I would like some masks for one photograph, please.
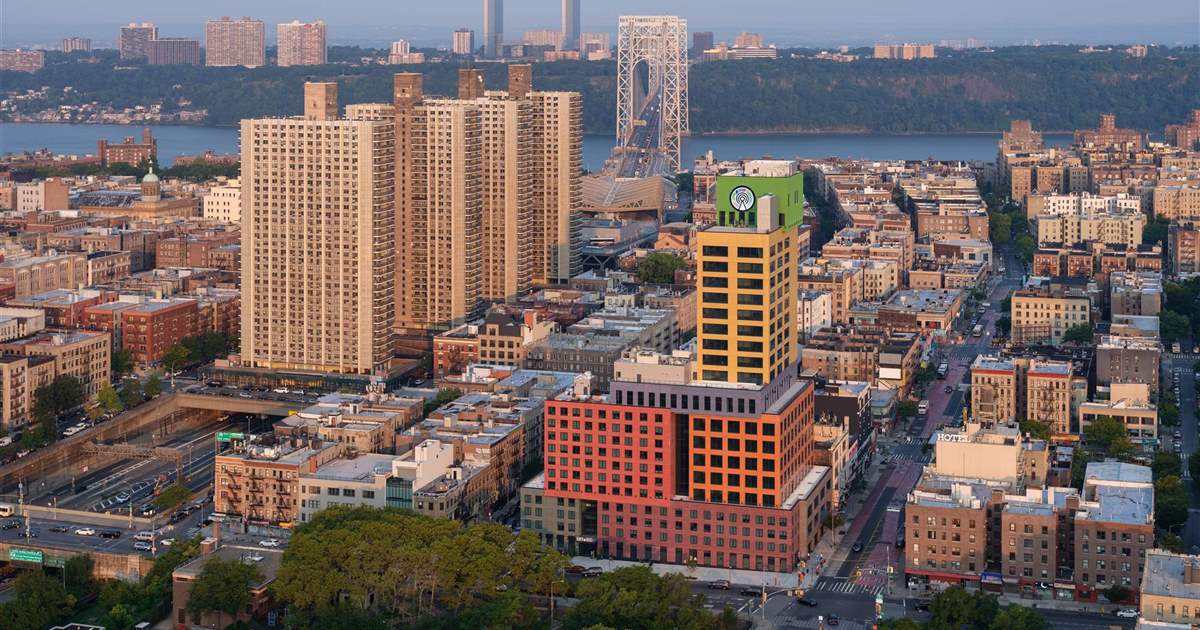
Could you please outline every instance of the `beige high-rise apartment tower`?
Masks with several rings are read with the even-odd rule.
[[[306,83],[303,117],[244,120],[241,125],[242,275],[242,362],[249,367],[351,374],[380,374],[393,353],[395,257],[395,133],[393,119],[338,119],[337,86],[332,83]]]
[[[478,103],[453,99],[424,99],[422,75],[413,73],[399,73],[394,76],[396,241],[398,253],[395,284],[397,328],[404,334],[423,335],[426,331],[456,325],[480,312],[483,283],[482,256],[482,143],[483,139],[482,116]]]
[[[238,66],[257,67],[265,65],[265,42],[264,25],[262,21],[246,17],[235,20],[223,16],[221,20],[208,20],[206,27],[206,65],[212,67]]]
[[[281,67],[312,65],[322,65],[326,63],[326,24],[322,21],[307,23],[294,21],[277,25],[277,65]]]
[[[424,99],[419,75],[397,74],[394,102],[397,134],[397,243],[402,244],[397,279],[397,327],[406,335],[453,326],[476,313],[483,300],[501,301],[514,299],[537,285],[564,283],[579,269],[581,140],[581,99],[577,93],[533,91],[530,65],[510,65],[507,90],[486,91],[481,70],[461,70],[457,99]],[[461,111],[462,128],[446,122],[438,135],[432,135],[433,112]],[[442,182],[451,189],[437,188],[434,182]],[[439,151],[440,161],[431,156]]]

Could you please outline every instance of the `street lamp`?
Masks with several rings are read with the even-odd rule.
[[[550,594],[549,610],[550,622],[550,627],[554,628],[554,617],[555,603],[554,588],[555,584],[566,583],[564,579],[558,579],[551,582],[549,590]]]

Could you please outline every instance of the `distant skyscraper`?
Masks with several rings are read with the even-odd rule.
[[[262,21],[245,17],[235,20],[225,17],[207,22],[206,33],[206,65],[212,67],[238,66],[257,67],[265,65],[265,40],[264,25]]]
[[[393,65],[423,63],[425,59],[424,53],[411,51],[410,41],[402,40],[396,40],[391,45],[388,59],[388,63]]]
[[[67,53],[78,51],[90,51],[92,47],[91,39],[78,37],[70,37],[64,39],[62,43],[62,52]]]
[[[582,57],[588,60],[598,60],[611,58],[611,35],[606,32],[583,32],[580,38],[580,48]]]
[[[563,50],[576,50],[580,48],[580,0],[562,0],[561,24],[562,38],[561,46]]]
[[[474,31],[464,28],[460,28],[453,33],[452,48],[452,52],[457,55],[469,55],[475,53],[474,35]]]
[[[741,47],[747,47],[762,48],[764,41],[763,37],[760,33],[742,32],[736,36],[734,46]]]
[[[484,0],[484,56],[488,58],[495,58],[501,56],[503,51],[503,0]]]
[[[393,352],[393,285],[395,274],[394,129],[391,117],[339,118],[336,83],[307,83],[304,90],[304,117],[243,120],[241,124],[242,246],[242,363],[250,367],[366,375],[381,373]]]
[[[317,21],[313,23],[304,23],[297,21],[277,25],[277,65],[283,67],[291,66],[322,65],[326,63],[326,24],[322,21]]]
[[[704,51],[714,48],[715,41],[713,32],[709,31],[699,32],[693,32],[693,38],[691,56],[695,58],[701,58]]]
[[[148,56],[147,47],[149,41],[157,38],[158,34],[157,27],[152,23],[131,23],[120,29],[118,40],[118,48],[121,60],[144,59]]]

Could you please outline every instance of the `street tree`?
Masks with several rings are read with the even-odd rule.
[[[225,627],[221,622],[226,615],[235,618],[238,612],[244,609],[251,599],[249,589],[254,582],[261,578],[261,571],[255,566],[236,559],[224,560],[220,558],[213,558],[206,562],[192,585],[186,609],[194,623],[199,623],[205,613],[217,613],[217,627]]]
[[[649,284],[674,284],[674,272],[685,267],[686,263],[682,258],[667,252],[654,252],[644,257],[639,263],[637,273],[639,279],[643,282]]]
[[[146,398],[154,398],[161,394],[162,390],[162,383],[161,379],[157,373],[152,373],[147,378],[143,386],[143,391]]]
[[[98,401],[101,407],[108,413],[117,413],[121,411],[123,407],[120,397],[116,391],[110,383],[105,383],[98,392]]]
[[[191,358],[191,352],[183,345],[178,343],[171,346],[164,355],[162,361],[167,370],[173,373],[188,362]]]
[[[1049,626],[1043,615],[1037,610],[1022,606],[1010,605],[1000,610],[990,624],[987,630],[1048,630]]]

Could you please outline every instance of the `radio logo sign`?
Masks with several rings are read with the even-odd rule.
[[[748,186],[738,186],[732,190],[729,198],[732,207],[740,213],[744,213],[753,208],[755,201],[755,197],[753,192]]]

